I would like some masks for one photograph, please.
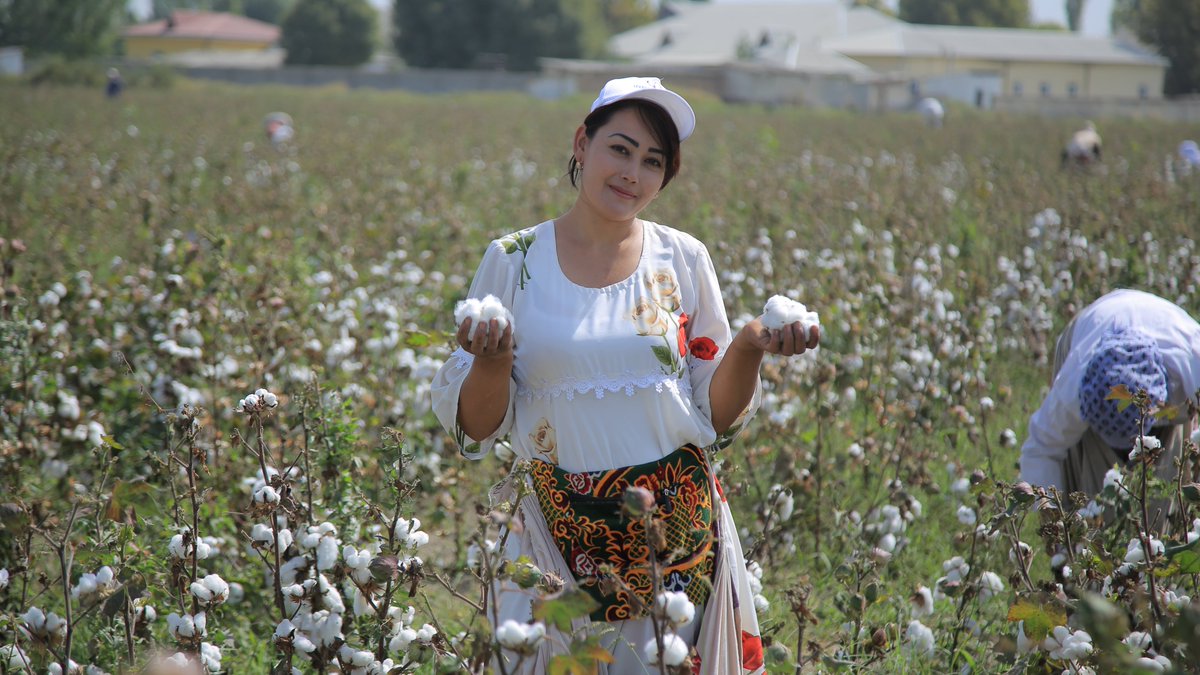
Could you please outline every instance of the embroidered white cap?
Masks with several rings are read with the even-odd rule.
[[[659,105],[666,111],[675,125],[681,142],[690,136],[696,127],[695,115],[691,107],[682,96],[662,86],[660,79],[655,77],[628,77],[608,81],[601,90],[590,111],[627,99],[643,99]]]

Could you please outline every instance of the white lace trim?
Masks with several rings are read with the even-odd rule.
[[[467,352],[460,347],[455,350],[451,355],[451,359],[453,359],[455,368],[459,370],[466,368],[472,364],[474,358],[473,355]]]
[[[640,376],[627,372],[618,376],[589,378],[565,378],[556,382],[542,384],[537,386],[519,385],[516,393],[527,400],[549,398],[565,397],[569,400],[573,400],[576,394],[592,393],[596,399],[603,399],[607,393],[624,392],[626,396],[632,397],[637,390],[644,390],[653,387],[658,394],[665,390],[690,395],[692,386],[687,378],[680,378],[673,374],[658,372]]]

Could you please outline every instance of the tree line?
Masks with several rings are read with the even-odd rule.
[[[651,0],[390,0],[392,48],[409,66],[437,68],[501,68],[511,70],[534,70],[541,57],[603,58],[609,37],[655,19],[659,4]],[[289,64],[358,65],[370,59],[379,41],[378,12],[365,0],[152,0],[153,15],[162,19],[178,8],[232,12],[282,26],[282,42]],[[119,27],[133,19],[126,14],[126,0],[0,0],[0,45],[22,45],[30,55],[60,54],[72,59],[111,54]],[[1196,0],[1116,0],[1112,16],[1113,30],[1127,32],[1154,48],[1171,62],[1163,89],[1169,95],[1200,93],[1200,3]],[[912,23],[996,27],[1031,27],[1029,0],[899,0],[898,18]],[[1069,29],[1078,31],[1086,0],[1064,0]],[[854,4],[892,12],[883,0],[853,0]]]

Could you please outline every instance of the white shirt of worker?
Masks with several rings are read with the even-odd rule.
[[[1089,427],[1081,414],[1080,391],[1083,374],[1103,335],[1113,328],[1136,328],[1154,339],[1161,353],[1168,378],[1168,405],[1182,405],[1200,389],[1200,324],[1175,304],[1151,294],[1134,290],[1117,290],[1099,298],[1080,313],[1074,324],[1071,348],[1044,401],[1030,419],[1027,439],[1022,448],[1020,462],[1021,478],[1033,485],[1064,489],[1063,463],[1071,447],[1078,443]]]

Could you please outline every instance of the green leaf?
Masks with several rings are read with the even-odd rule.
[[[1024,621],[1024,630],[1029,639],[1035,641],[1041,641],[1057,626],[1066,625],[1067,618],[1065,613],[1062,609],[1050,604],[1040,604],[1029,599],[1023,597],[1010,607],[1007,618],[1011,622]]]
[[[1111,388],[1110,393],[1106,396],[1106,400],[1115,400],[1132,402],[1134,398],[1134,394],[1124,385],[1117,385]]]
[[[153,492],[153,486],[141,479],[133,481],[125,481],[117,480],[113,487],[112,493],[105,508],[105,517],[116,522],[121,519],[121,514],[126,506],[132,504],[136,506],[144,501],[141,497]]]
[[[1193,574],[1200,573],[1200,554],[1193,550],[1185,550],[1178,553],[1173,559],[1180,567],[1179,571],[1183,574]]]
[[[614,663],[614,658],[610,652],[599,645],[599,636],[594,635],[582,640],[576,640],[571,643],[568,654],[558,655],[551,660],[548,670],[549,675],[592,675],[597,672],[598,663]]]
[[[556,598],[535,601],[533,609],[533,618],[553,625],[561,631],[569,631],[571,627],[571,621],[575,618],[587,615],[599,608],[599,603],[586,592],[576,587],[564,591]]]
[[[654,353],[657,359],[664,365],[670,368],[674,368],[675,364],[673,358],[673,352],[667,346],[661,345],[657,345],[652,347]]]
[[[428,333],[423,331],[411,330],[407,332],[404,341],[406,346],[415,348],[426,347],[433,343],[433,337]]]
[[[121,451],[125,450],[124,446],[120,444],[111,436],[105,435],[100,436],[106,445],[107,444],[112,450]]]

